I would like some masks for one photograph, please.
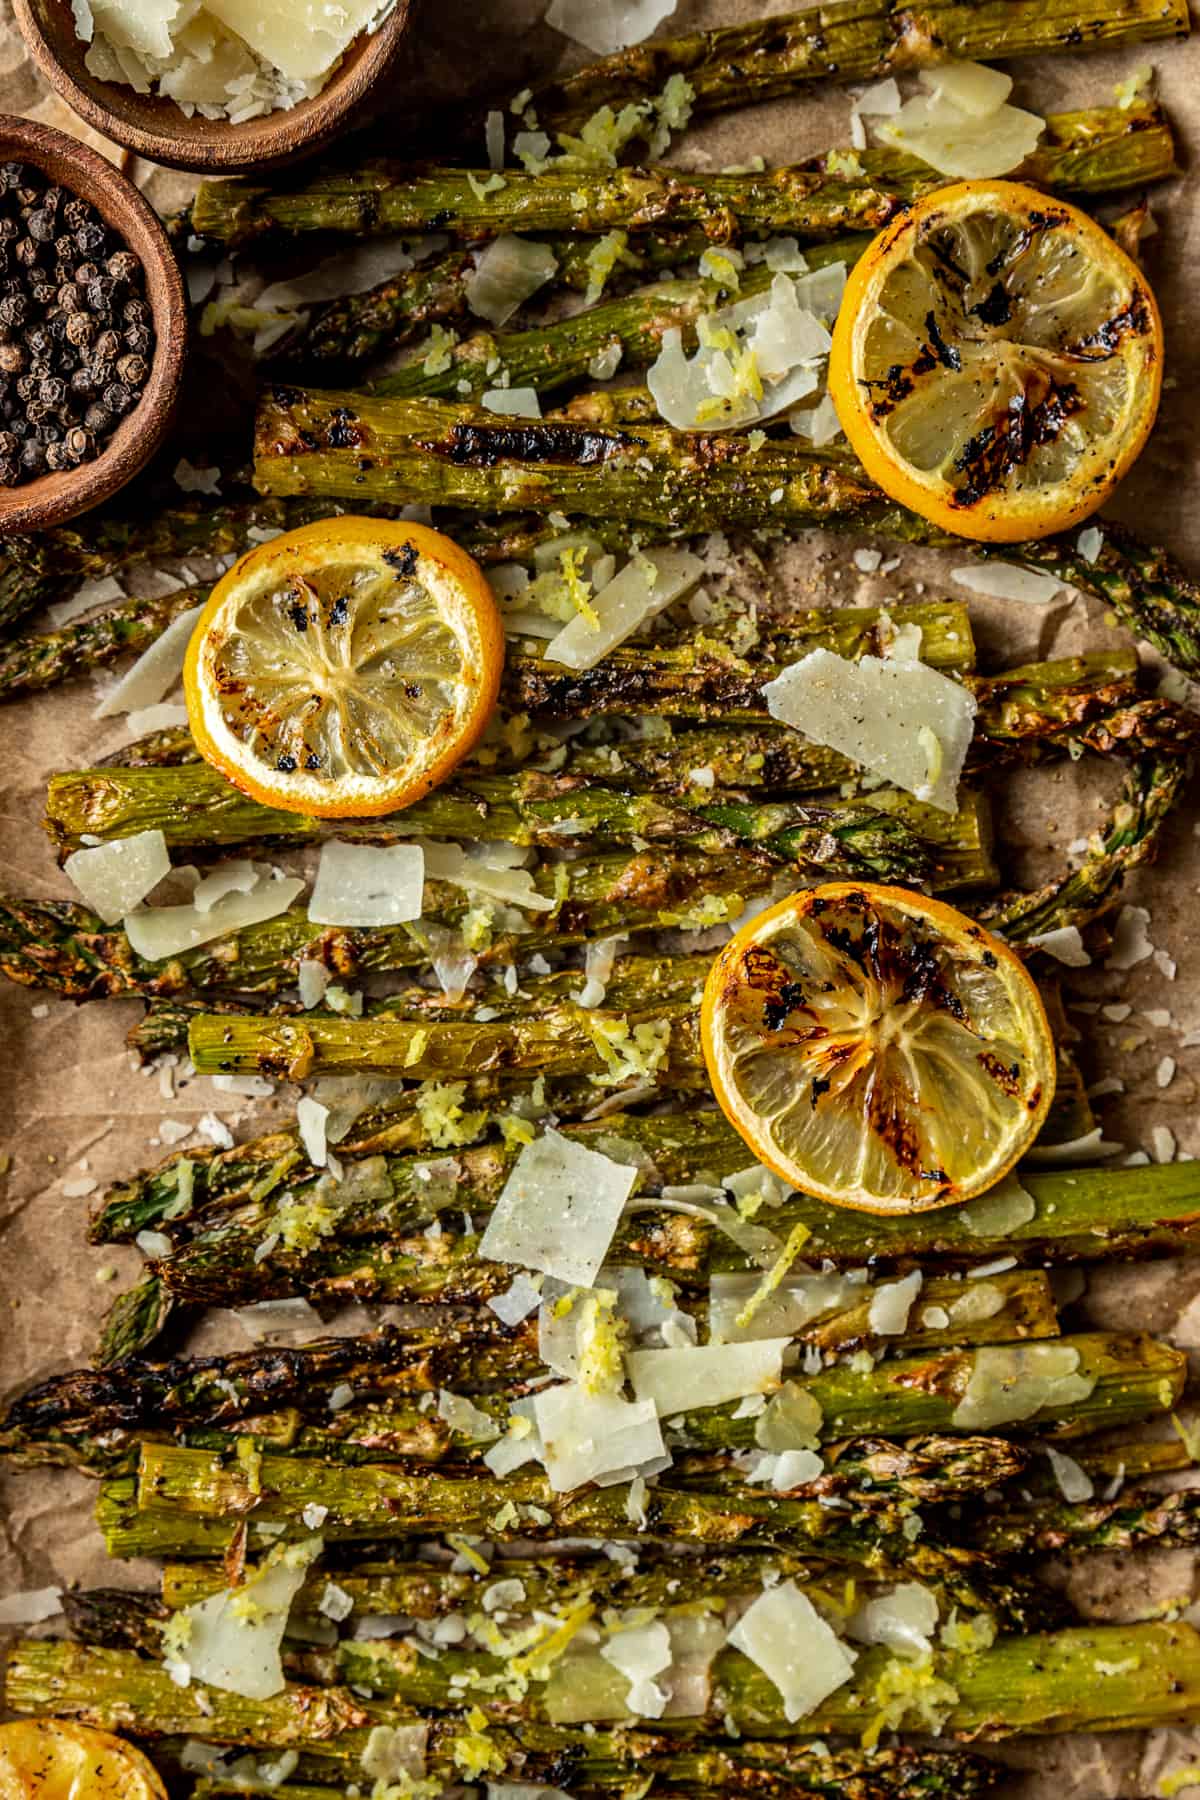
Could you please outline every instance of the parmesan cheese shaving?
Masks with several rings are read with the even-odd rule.
[[[513,388],[495,388],[484,391],[480,397],[480,405],[484,410],[501,415],[538,419],[542,417],[540,401],[535,389],[528,386]]]
[[[665,1450],[654,1404],[648,1400],[631,1403],[609,1393],[589,1394],[579,1383],[566,1383],[540,1392],[534,1400],[534,1412],[547,1474],[554,1492],[567,1492],[589,1481],[610,1486],[652,1465],[659,1466]]]
[[[361,1757],[363,1773],[375,1782],[404,1784],[425,1778],[427,1762],[428,1724],[415,1723],[398,1726],[377,1725],[372,1728]]]
[[[959,1221],[970,1234],[989,1239],[1001,1239],[1034,1219],[1037,1209],[1035,1199],[1011,1172],[983,1194],[962,1206],[957,1215]]]
[[[522,1150],[499,1197],[479,1247],[480,1257],[532,1267],[574,1286],[590,1287],[603,1263],[625,1205],[638,1179],[638,1169],[619,1163],[549,1128],[540,1138]]]
[[[714,1407],[750,1394],[771,1392],[780,1385],[783,1353],[791,1341],[783,1337],[746,1343],[663,1349],[632,1350],[627,1357],[628,1377],[638,1400],[652,1400],[661,1416],[669,1416],[692,1409]]]
[[[327,1160],[326,1125],[329,1114],[329,1109],[309,1096],[303,1096],[297,1104],[297,1126],[304,1149],[314,1167],[323,1167]]]
[[[956,1430],[985,1430],[995,1426],[1021,1421],[1084,1401],[1093,1390],[1096,1378],[1078,1375],[1079,1352],[1070,1345],[1046,1343],[1003,1346],[985,1346],[975,1350],[971,1376],[951,1420]]]
[[[1041,950],[1065,966],[1076,967],[1088,967],[1092,960],[1083,944],[1079,928],[1072,925],[1061,927],[1035,935],[1026,940],[1027,947]]]
[[[593,597],[594,623],[577,614],[548,644],[544,653],[547,659],[578,670],[590,669],[642,625],[697,585],[703,574],[702,560],[687,550],[659,548],[633,559]]]
[[[930,1655],[938,1620],[938,1606],[936,1596],[918,1583],[909,1581],[867,1601],[850,1620],[848,1630],[851,1636],[862,1643],[882,1645],[901,1657],[916,1659]]]
[[[387,927],[417,919],[422,911],[425,867],[423,850],[420,845],[406,844],[382,847],[333,840],[323,845],[308,911],[309,920],[316,924],[355,927]]]
[[[607,55],[643,40],[675,11],[676,0],[551,0],[545,15],[546,23],[598,55]]]
[[[222,865],[198,882],[192,893],[192,903],[200,913],[209,911],[215,903],[231,892],[249,893],[257,884],[260,875],[252,862],[243,859],[231,861]]]
[[[134,711],[162,701],[181,678],[186,648],[203,608],[197,605],[174,619],[108,692],[94,710],[94,718],[103,718]]]
[[[1095,1490],[1093,1480],[1076,1460],[1050,1446],[1045,1446],[1045,1453],[1050,1463],[1052,1472],[1063,1498],[1070,1503],[1086,1502],[1094,1497]]]
[[[113,924],[140,905],[150,891],[170,872],[170,859],[162,830],[151,830],[73,852],[64,863],[65,872],[88,904],[106,924]]]
[[[919,1269],[898,1280],[879,1286],[875,1291],[868,1309],[868,1325],[871,1332],[884,1336],[901,1334],[906,1330],[910,1311],[923,1283],[923,1273]]]
[[[1002,95],[1011,90],[1010,78],[976,64],[959,64],[920,72],[923,85],[932,92],[908,100],[894,116],[879,124],[878,133],[886,142],[909,151],[943,174],[965,180],[1003,175],[1017,168],[1037,147],[1045,122],[1035,115],[1010,106]]]
[[[531,873],[525,869],[502,866],[499,862],[469,856],[458,844],[426,841],[423,845],[425,879],[444,881],[526,911],[545,912],[554,910],[555,900],[537,892]]]
[[[250,893],[231,892],[202,913],[192,904],[153,908],[138,908],[126,916],[123,927],[136,954],[152,961],[159,961],[286,912],[305,885],[301,877],[263,878],[260,869],[260,881]]]
[[[236,1588],[223,1589],[204,1601],[175,1612],[164,1631],[164,1656],[174,1679],[185,1685],[194,1680],[254,1700],[267,1700],[286,1688],[280,1653],[291,1604],[323,1546],[319,1536],[272,1551],[258,1570]]]
[[[855,662],[823,648],[788,666],[762,690],[772,716],[801,731],[809,740],[837,750],[863,767],[946,812],[956,811],[958,782],[972,738],[977,703],[965,687],[922,663],[865,656]]]
[[[773,1292],[766,1297],[743,1325],[738,1318],[760,1284],[758,1276],[743,1274],[717,1274],[710,1281],[710,1334],[713,1342],[741,1342],[796,1335],[807,1325],[824,1314],[848,1307],[862,1296],[862,1286],[837,1273],[821,1274],[790,1272]]]
[[[782,1697],[786,1719],[793,1724],[804,1718],[852,1677],[856,1657],[791,1580],[763,1590],[730,1633],[728,1643],[740,1651],[766,1675]]]
[[[475,1405],[470,1399],[442,1389],[438,1395],[437,1416],[449,1425],[452,1431],[471,1443],[489,1443],[501,1436],[501,1429],[494,1419]]]
[[[1017,565],[994,561],[957,567],[951,571],[952,577],[971,592],[987,597],[1043,605],[1055,599],[1063,590],[1061,581],[1055,577]]]
[[[655,1683],[654,1677],[670,1668],[672,1660],[671,1636],[665,1623],[657,1620],[648,1624],[617,1631],[600,1650],[601,1657],[627,1678],[629,1685],[626,1701],[629,1710],[638,1715],[657,1718],[663,1716],[668,1698],[667,1691]]]
[[[503,326],[516,311],[556,273],[558,266],[556,257],[547,245],[506,233],[494,239],[477,257],[475,269],[463,282],[471,312],[497,327]]]

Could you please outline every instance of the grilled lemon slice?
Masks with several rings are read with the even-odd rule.
[[[833,337],[828,380],[841,425],[867,472],[889,495],[949,532],[984,540],[1017,541],[1065,529],[1092,514],[1130,467],[1146,441],[1158,407],[1162,373],[1162,327],[1154,296],[1138,269],[1096,222],[1070,206],[1014,182],[976,180],[941,189],[913,206],[878,236],[849,276]]]
[[[46,1719],[27,1719],[0,1725],[0,1800],[166,1800],[166,1790],[156,1770],[140,1750],[111,1734],[69,1721]]]
[[[503,628],[490,588],[479,566],[447,537],[417,524],[348,517],[310,525],[272,540],[247,554],[217,583],[190,641],[183,673],[189,720],[198,749],[240,789],[266,805],[320,817],[369,816],[400,809],[433,789],[476,744],[495,703],[503,666]]]
[[[879,1213],[909,1214],[972,1197],[998,1181],[1032,1143],[1052,1101],[1055,1077],[1054,1044],[1037,989],[1015,953],[969,918],[941,903],[893,886],[834,884],[798,892],[750,921],[726,946],[709,972],[700,1026],[707,1069],[720,1106],[759,1160],[797,1188],[838,1205]]]

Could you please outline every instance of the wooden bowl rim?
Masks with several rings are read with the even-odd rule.
[[[174,102],[156,95],[141,95],[121,84],[100,81],[82,69],[86,46],[71,27],[70,41],[61,45],[52,33],[52,21],[71,18],[69,0],[45,0],[45,9],[35,0],[12,0],[16,22],[41,73],[64,101],[95,130],[147,160],[191,173],[241,173],[278,166],[332,139],[397,56],[412,21],[415,0],[397,0],[373,32],[359,32],[322,91],[312,99],[239,124],[184,115]],[[161,128],[145,122],[146,112],[163,118]]]
[[[150,375],[136,408],[122,421],[101,455],[75,469],[50,473],[13,488],[0,488],[0,532],[27,532],[61,524],[107,499],[142,469],[161,444],[172,421],[184,367],[188,330],[188,311],[182,275],[158,217],[138,189],[98,152],[55,128],[12,115],[0,114],[0,160],[18,160],[31,164],[91,202],[141,260],[157,340]]]

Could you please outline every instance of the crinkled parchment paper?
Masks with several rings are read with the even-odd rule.
[[[0,983],[0,1067],[7,1174],[0,1189],[0,1398],[89,1354],[108,1297],[135,1272],[137,1252],[85,1245],[86,1180],[100,1184],[162,1155],[161,1120],[192,1122],[213,1111],[243,1136],[290,1110],[289,1098],[252,1105],[215,1092],[205,1079],[171,1085],[132,1067],[122,1039],[138,1005],[108,1002],[80,1008]],[[1069,974],[1069,991],[1092,1009],[1072,1014],[1088,1079],[1119,1076],[1126,1089],[1101,1102],[1107,1138],[1149,1150],[1155,1125],[1169,1126],[1181,1154],[1200,1154],[1196,1105],[1200,1050],[1180,1040],[1200,1028],[1200,813],[1194,804],[1176,810],[1158,864],[1131,883],[1126,899],[1149,909],[1149,938],[1159,952],[1123,975],[1097,967]],[[1200,172],[1153,193],[1159,234],[1147,243],[1147,266],[1163,304],[1168,340],[1168,390],[1153,440],[1111,510],[1200,569],[1200,435],[1194,415],[1200,364]],[[0,855],[5,889],[18,893],[67,895],[39,823],[45,779],[53,768],[84,764],[125,739],[121,720],[92,721],[95,687],[89,681],[0,709]],[[513,91],[566,59],[563,40],[539,23],[542,0],[443,0],[429,7],[401,93],[453,104],[464,71],[486,71],[501,92]],[[58,1583],[138,1584],[151,1571],[106,1561],[91,1522],[92,1485],[55,1470],[0,1477],[0,1593]],[[1150,1800],[1164,1774],[1200,1763],[1200,1732],[1036,1741],[1011,1749],[1013,1800]],[[1114,771],[1067,764],[1011,780],[995,797],[1006,866],[1016,875],[1041,878],[1097,824]],[[1111,101],[1114,82],[1150,61],[1188,164],[1200,126],[1200,42],[1016,66],[1016,99],[1038,111]],[[718,168],[761,152],[769,163],[790,161],[827,144],[848,142],[848,98],[838,89],[818,98],[773,103],[720,119],[688,135],[678,160]],[[905,550],[891,573],[862,576],[852,562],[853,540],[802,539],[775,560],[771,576],[822,603],[877,602],[941,593],[966,597],[949,574],[969,556]],[[1068,1316],[1072,1324],[1143,1325],[1200,1348],[1200,1259],[1137,1268],[1096,1269]],[[1065,594],[1058,605],[973,606],[985,668],[1120,641],[1098,604]],[[1198,1589],[1193,1556],[1178,1551],[1137,1559],[1096,1559],[1062,1576],[1080,1607],[1098,1617],[1129,1618],[1164,1600],[1189,1605]],[[88,135],[33,73],[6,5],[0,5],[0,106]],[[787,8],[778,0],[681,0],[674,23],[684,29]],[[135,164],[134,175],[162,206],[184,197],[187,179]],[[206,1342],[244,1343],[234,1323],[207,1327]],[[1109,1020],[1096,1005],[1127,1004],[1128,1016]]]

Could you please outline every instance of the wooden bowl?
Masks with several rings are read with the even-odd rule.
[[[70,0],[13,0],[14,13],[26,43],[44,78],[81,118],[103,135],[147,159],[181,170],[202,173],[256,171],[283,163],[326,142],[343,130],[400,51],[411,23],[415,0],[396,0],[391,11],[374,32],[361,34],[350,46],[322,91],[312,99],[239,124],[195,116],[189,119],[171,99],[138,93],[130,86],[98,79],[84,67],[88,45],[77,36]]]
[[[156,340],[150,375],[137,406],[121,422],[100,455],[74,469],[49,473],[11,488],[0,488],[0,534],[34,531],[64,522],[107,499],[142,469],[161,444],[170,425],[182,377],[188,330],[187,302],[179,269],[158,217],[137,189],[108,161],[86,146],[51,127],[0,113],[0,162],[14,160],[31,164],[50,178],[90,202],[141,261]]]

